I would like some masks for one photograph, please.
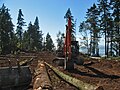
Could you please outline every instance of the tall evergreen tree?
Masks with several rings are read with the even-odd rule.
[[[57,43],[57,49],[59,50],[63,50],[64,42],[64,37],[65,37],[63,32],[62,34],[60,30],[57,35],[57,41],[56,39]]]
[[[23,38],[22,45],[24,50],[26,51],[30,51],[30,42],[29,38],[30,40],[28,32],[26,30],[23,34]]]
[[[52,39],[49,33],[47,33],[46,38],[46,49],[50,51],[53,51],[54,48],[54,44]]]
[[[29,51],[37,50],[35,42],[37,41],[35,40],[36,38],[37,33],[36,35],[36,29],[34,25],[32,25],[31,21],[28,26],[28,30],[24,32],[23,37],[24,45],[27,49],[28,48]]]
[[[9,13],[9,9],[7,8],[6,7],[4,4],[3,5],[0,9],[0,53],[4,54],[9,53],[12,51],[11,45],[12,46],[13,45],[12,41],[13,43],[13,35],[14,37],[13,26],[14,26],[12,22],[12,19]]]
[[[90,46],[88,45],[89,43],[88,44],[89,38],[89,34],[88,36],[89,31],[89,27],[88,22],[87,24],[84,20],[83,22],[81,22],[79,27],[79,31],[82,37],[81,40],[84,42],[80,42],[87,48],[87,54],[90,55],[91,55],[91,44]]]
[[[77,39],[75,37],[75,25],[76,21],[75,21],[73,16],[72,15],[70,8],[69,7],[64,17],[66,19],[66,23],[68,23],[68,18],[71,17],[72,27],[72,40],[73,40]]]
[[[86,21],[89,25],[90,32],[91,34],[91,44],[90,42],[91,46],[91,50],[93,55],[95,55],[99,56],[99,48],[98,44],[99,40],[99,34],[100,36],[99,32],[100,34],[99,26],[99,22],[98,24],[99,19],[99,17],[98,19],[99,13],[97,7],[94,3],[93,6],[89,9],[88,10],[86,15],[87,17],[86,18],[87,20]]]
[[[111,8],[113,12],[112,13],[113,19],[113,23],[112,26],[113,24],[114,37],[113,35],[114,40],[114,44],[113,44],[115,52],[116,50],[116,55],[119,56],[120,56],[120,1],[118,0],[110,0],[110,2]]]
[[[31,51],[35,50],[33,51],[41,51],[43,47],[42,43],[43,39],[42,35],[43,36],[42,30],[39,30],[39,21],[37,16],[34,23],[34,25],[32,25],[31,21],[28,26],[28,30],[25,32],[23,36],[24,46],[25,47],[29,50]]]
[[[34,43],[37,49],[41,51],[43,47],[42,45],[43,39],[42,35],[43,36],[42,30],[39,30],[39,21],[37,16],[34,23],[34,24],[36,35],[35,40],[34,38],[35,42],[36,43]]]
[[[22,45],[23,33],[23,26],[25,26],[25,23],[23,18],[24,16],[21,9],[19,9],[18,17],[17,21],[18,19],[16,32],[18,39],[18,48],[21,49],[22,49]]]
[[[112,29],[111,24],[111,20],[112,20],[110,12],[110,6],[108,0],[98,0],[99,4],[98,4],[100,15],[100,23],[101,29],[103,32],[105,36],[105,55],[109,56],[108,55],[109,47],[109,41],[110,43],[109,37],[110,39],[110,34],[112,30],[111,27]],[[111,45],[112,46],[112,43],[111,41]],[[111,49],[113,48],[111,47]],[[112,41],[112,38],[111,39]]]
[[[29,46],[28,44],[28,50],[32,51],[33,49],[34,51],[35,46],[34,41],[35,43],[34,38],[36,37],[36,33],[35,30],[36,32],[34,25],[32,25],[31,21],[28,26],[27,35],[28,33],[27,37],[28,35],[28,42]]]
[[[34,24],[38,32],[39,28],[39,21],[37,16],[35,19],[35,20]]]

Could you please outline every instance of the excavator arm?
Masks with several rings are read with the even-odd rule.
[[[58,52],[61,54],[58,54],[58,58],[57,56],[53,61],[53,63],[56,63],[57,65],[64,66],[64,69],[67,70],[73,70],[74,68],[74,63],[81,65],[83,64],[83,60],[80,58],[79,57],[79,48],[78,41],[74,40],[72,42],[72,26],[71,17],[68,17],[68,22],[66,26],[66,30],[64,44],[64,50],[63,48],[62,52]],[[62,56],[64,57],[61,57]]]
[[[71,35],[72,27],[71,23],[72,25],[71,21],[71,17],[69,17],[68,20],[68,25],[66,25],[66,34],[64,46],[64,50],[65,60],[64,65],[64,69],[68,70],[71,69],[69,70],[74,69],[74,60],[73,62],[71,56],[72,58],[71,46]]]

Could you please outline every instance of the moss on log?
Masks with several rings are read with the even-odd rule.
[[[19,62],[20,66],[23,66],[27,64],[28,63],[32,62],[33,60],[33,58],[29,59],[31,60],[27,60],[21,61]]]
[[[45,64],[51,68],[55,73],[67,82],[73,85],[79,89],[82,90],[102,90],[104,89],[100,86],[92,85],[84,82],[80,80],[73,77],[67,75],[57,69],[49,64],[45,62]]]

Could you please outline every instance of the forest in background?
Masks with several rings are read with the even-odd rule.
[[[82,41],[81,44],[84,44],[88,51],[87,54],[95,56],[99,56],[99,42],[101,38],[104,38],[105,44],[105,55],[110,56],[120,56],[120,11],[120,1],[118,0],[98,0],[97,4],[94,3],[89,9],[87,9],[85,20],[86,21],[80,22],[79,31],[82,36],[83,43]],[[12,20],[11,16],[9,12],[10,10],[3,4],[1,8],[0,9],[0,54],[4,54],[15,53],[19,51],[29,51],[27,52],[36,51],[41,51],[46,50],[51,51],[55,51],[55,46],[52,39],[50,33],[49,35],[50,30],[47,34],[45,38],[43,36],[43,32],[41,29],[40,31],[39,20],[37,16],[33,24],[31,21],[27,26],[28,27],[27,30],[23,30],[24,26],[26,26],[26,22],[24,20],[24,16],[22,12],[22,9],[19,9],[16,27],[16,30],[14,29],[15,27],[13,23],[12,24]],[[66,20],[66,24],[68,16],[71,16],[72,18],[72,32],[73,30],[72,36],[72,40],[76,40],[75,33],[75,25],[76,21],[75,21],[69,8],[66,13],[64,17]],[[62,49],[63,47],[64,39],[65,35],[60,30],[57,35],[57,49]]]
[[[15,27],[13,23],[12,24],[12,19],[10,14],[9,12],[10,10],[3,4],[1,8],[0,9],[0,53],[2,54],[6,54],[13,53],[13,54],[17,52],[26,51],[24,52],[39,51],[46,50],[53,51],[54,49],[54,44],[52,40],[51,36],[48,32],[45,38],[43,38],[43,34],[42,30],[40,30],[39,24],[39,20],[37,16],[36,17],[34,23],[30,22],[27,26],[27,30],[23,30],[24,26],[26,26],[26,22],[24,20],[24,16],[21,9],[19,9],[17,21],[17,26],[15,31],[14,27]],[[43,43],[43,39],[45,39],[44,41]]]
[[[120,1],[118,0],[98,0],[98,2],[97,4],[93,4],[89,9],[87,9],[85,20],[86,18],[86,20],[80,23],[80,27],[79,30],[82,36],[83,36],[83,41],[84,39],[83,45],[84,43],[88,51],[88,54],[91,55],[95,56],[99,56],[99,42],[101,38],[104,38],[105,48],[105,54],[107,57],[110,56],[120,56]]]

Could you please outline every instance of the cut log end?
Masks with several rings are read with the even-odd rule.
[[[52,86],[47,73],[46,68],[43,62],[39,62],[35,73],[36,73],[35,82],[34,80],[33,89],[36,90],[44,90],[42,89],[48,90],[52,90]]]

